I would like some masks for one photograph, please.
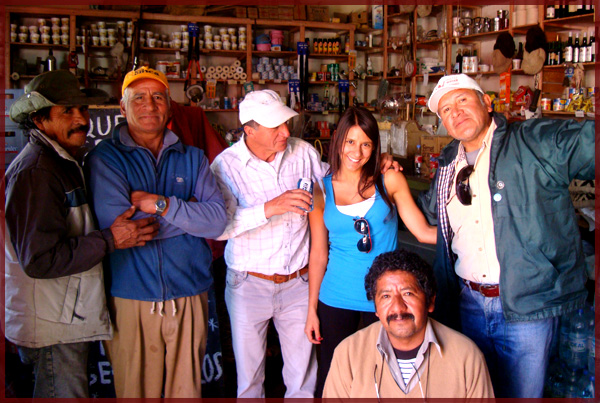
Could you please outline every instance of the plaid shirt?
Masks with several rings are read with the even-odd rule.
[[[304,176],[320,182],[330,167],[321,161],[318,152],[306,142],[298,138],[290,137],[285,151],[277,153],[275,159],[269,163],[258,159],[247,147],[243,138],[218,156],[210,167],[223,194],[227,209],[228,223],[224,233],[217,239],[228,240],[225,250],[225,257],[228,267],[237,271],[253,271],[268,275],[292,273],[306,266],[308,262],[309,246],[309,233],[307,216],[289,212],[266,219],[264,211],[264,204],[285,192],[297,188],[298,180]]]

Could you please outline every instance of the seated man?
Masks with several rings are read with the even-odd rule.
[[[380,321],[348,337],[336,348],[323,393],[323,398],[494,398],[491,381],[483,355],[474,343],[463,335],[428,317],[428,312],[433,312],[436,289],[432,267],[415,254],[402,250],[380,254],[374,261],[365,279],[368,300],[374,300],[376,313]]]

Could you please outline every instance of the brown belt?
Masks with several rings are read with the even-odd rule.
[[[297,271],[288,275],[283,275],[279,274],[269,275],[253,272],[248,272],[249,275],[274,282],[276,284],[281,284],[305,274],[308,272],[308,267],[305,267]]]
[[[485,297],[499,297],[499,284],[482,284],[473,282],[463,279],[463,282],[473,290],[479,292]]]

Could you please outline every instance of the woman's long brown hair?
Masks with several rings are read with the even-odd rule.
[[[348,132],[354,126],[359,126],[373,143],[373,151],[368,161],[362,166],[357,192],[365,200],[364,192],[374,184],[388,207],[393,211],[395,207],[387,194],[383,182],[380,165],[380,154],[381,150],[378,125],[372,114],[365,108],[349,107],[340,118],[336,132],[332,139],[328,161],[330,165],[330,172],[334,178],[339,171],[341,166],[341,156]]]

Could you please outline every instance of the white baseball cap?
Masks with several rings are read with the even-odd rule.
[[[244,124],[252,120],[265,127],[270,128],[274,128],[286,122],[299,114],[285,105],[277,93],[272,90],[262,90],[260,91],[254,91],[247,94],[239,105],[239,118],[241,123]]]
[[[448,75],[441,78],[435,87],[428,101],[427,106],[432,112],[437,113],[440,99],[447,93],[456,89],[472,89],[484,94],[484,92],[475,80],[465,74],[458,74],[454,75]]]

